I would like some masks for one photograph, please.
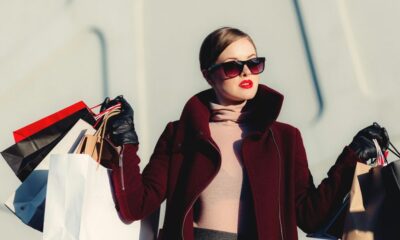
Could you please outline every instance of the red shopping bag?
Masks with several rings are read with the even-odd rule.
[[[15,131],[13,133],[16,144],[17,143],[27,138],[59,121],[81,110],[86,108],[88,109],[87,105],[82,101],[80,101],[76,103],[57,112],[43,118],[26,126]]]

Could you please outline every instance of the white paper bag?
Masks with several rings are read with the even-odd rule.
[[[8,199],[4,204],[21,219],[24,223],[36,226],[36,229],[41,229],[43,226],[45,198],[50,155],[58,153],[73,153],[78,145],[80,141],[85,134],[93,134],[95,131],[92,126],[83,120],[79,120],[68,132],[63,138],[52,150],[35,169],[28,177]]]
[[[109,170],[96,163],[89,155],[81,154],[60,154],[51,156],[47,190],[47,194],[43,240],[106,240],[115,239],[122,240],[126,239],[132,240],[139,239],[140,225],[139,221],[129,224],[125,224],[121,221],[115,208],[109,176]]]

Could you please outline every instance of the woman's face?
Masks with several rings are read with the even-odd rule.
[[[217,99],[221,105],[235,105],[247,100],[251,99],[255,96],[259,82],[259,74],[255,75],[251,73],[247,65],[244,65],[243,71],[236,77],[226,79],[226,78],[221,68],[209,75],[207,79],[210,84],[216,93]],[[228,45],[220,55],[216,61],[216,64],[237,60],[243,61],[257,57],[255,48],[250,40],[246,38],[241,38]]]

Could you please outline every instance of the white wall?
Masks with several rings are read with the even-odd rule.
[[[285,101],[280,119],[299,127],[303,135],[311,169],[316,183],[320,182],[342,149],[359,129],[376,121],[387,127],[394,143],[400,144],[400,125],[396,124],[400,111],[395,105],[400,87],[398,76],[400,72],[396,61],[400,55],[399,30],[396,25],[400,3],[394,0],[377,3],[371,0],[298,1],[300,7],[324,106],[320,116],[318,100],[300,29],[294,1],[272,1],[250,0],[246,2],[222,0],[187,1],[101,0],[62,0],[30,0],[0,1],[0,109],[2,113],[0,123],[1,140],[0,149],[4,149],[13,143],[12,131],[79,100],[84,100],[90,107],[101,102],[105,95],[114,96],[122,93],[134,107],[136,124],[141,143],[142,168],[145,164],[159,135],[167,122],[178,118],[181,110],[187,99],[199,91],[208,87],[199,72],[198,53],[202,39],[211,31],[221,26],[234,26],[248,32],[257,44],[259,55],[267,58],[266,70],[262,75],[262,82],[285,94]],[[40,239],[42,234],[24,225],[4,207],[0,207],[0,235],[2,239]],[[20,183],[5,162],[0,160],[1,189],[0,201],[4,202]]]

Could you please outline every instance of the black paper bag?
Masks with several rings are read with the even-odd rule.
[[[63,137],[73,126],[80,118],[92,125],[95,123],[95,119],[89,111],[88,109],[83,109],[57,122],[20,142],[17,143],[4,150],[1,154],[5,160],[20,180],[24,181],[26,178]]]

